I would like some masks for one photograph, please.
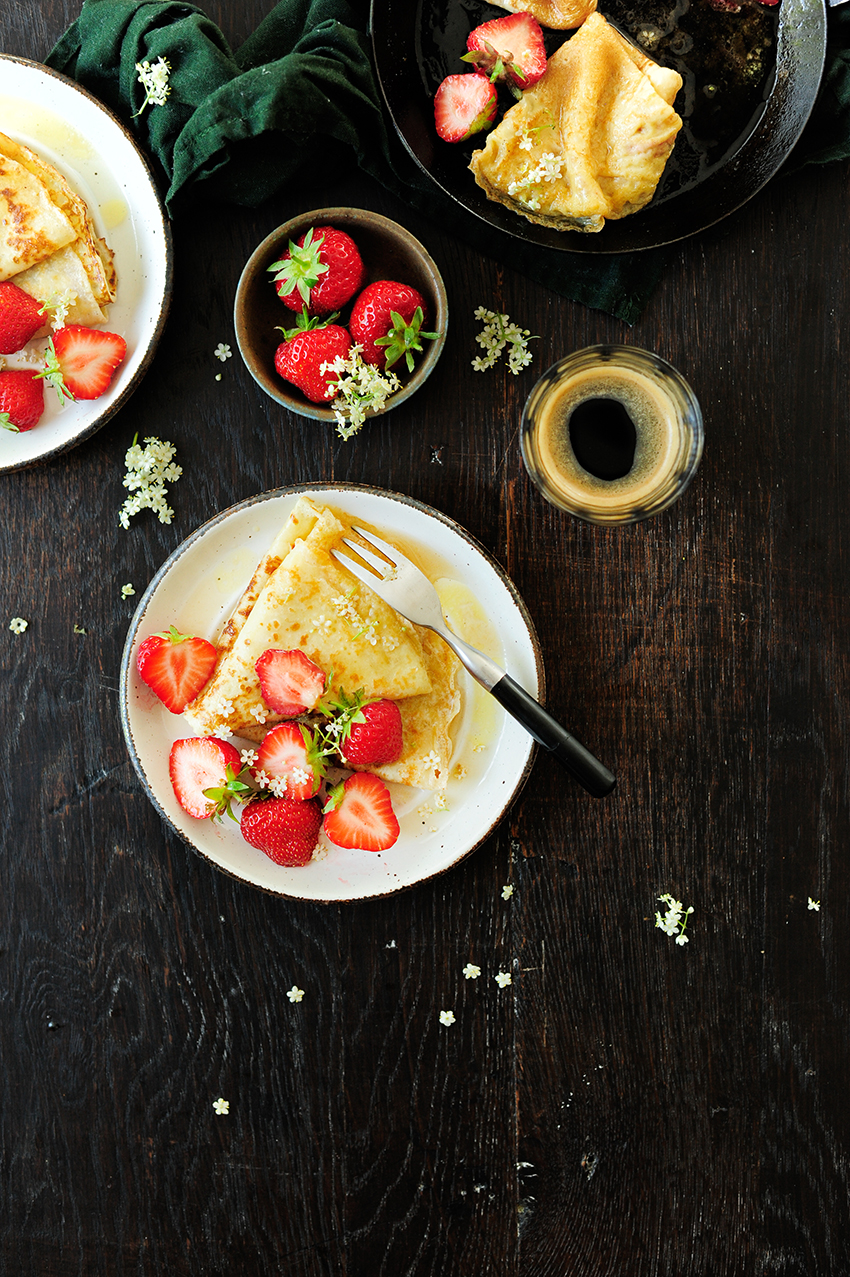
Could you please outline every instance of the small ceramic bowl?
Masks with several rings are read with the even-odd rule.
[[[448,319],[446,291],[437,266],[420,242],[400,225],[372,211],[344,208],[328,208],[303,213],[278,227],[256,249],[245,266],[238,285],[234,309],[235,333],[241,356],[255,381],[271,398],[290,411],[319,420],[334,422],[333,408],[311,403],[296,387],[284,381],[274,369],[274,353],[283,339],[278,327],[294,327],[296,313],[283,305],[277,296],[269,266],[280,259],[290,244],[313,226],[329,225],[346,232],[356,243],[365,265],[364,285],[382,279],[396,280],[416,288],[427,301],[426,328],[439,334],[435,341],[424,340],[413,371],[408,373],[403,360],[392,368],[404,385],[389,399],[384,412],[403,402],[419,389],[433,370],[444,346]],[[349,316],[347,306],[337,322],[344,324]]]

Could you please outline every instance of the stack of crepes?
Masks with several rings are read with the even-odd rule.
[[[3,220],[0,235],[0,281],[12,279],[16,285],[42,302],[62,307],[65,322],[92,326],[106,322],[106,307],[114,300],[117,284],[112,254],[104,240],[98,237],[87,205],[55,168],[27,147],[0,133],[0,211]]]
[[[533,222],[558,230],[600,231],[607,219],[619,219],[639,211],[652,199],[683,123],[672,104],[683,83],[677,71],[659,66],[611,26],[601,14],[591,13],[579,30],[552,55],[542,78],[510,109],[469,163],[476,181],[489,197]]]
[[[204,734],[231,735],[258,742],[281,717],[264,704],[255,663],[266,649],[299,650],[325,672],[330,696],[341,689],[350,696],[361,690],[368,699],[389,699],[399,704],[404,738],[403,756],[394,764],[367,768],[382,779],[436,791],[446,788],[452,752],[450,725],[460,709],[456,658],[441,639],[404,619],[342,566],[329,552],[345,537],[357,538],[346,515],[301,496],[280,534],[262,561],[217,641],[219,657],[213,677],[185,713]]]

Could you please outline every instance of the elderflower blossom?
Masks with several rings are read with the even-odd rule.
[[[167,491],[166,483],[176,482],[182,474],[182,468],[171,461],[177,452],[172,443],[152,437],[146,438],[144,448],[137,443],[138,435],[125,455],[126,475],[122,483],[133,494],[125,499],[119,514],[119,522],[125,529],[129,527],[130,518],[146,508],[153,510],[161,523],[170,525],[174,512],[166,501]]]
[[[214,350],[214,357],[223,363],[228,359],[232,357],[232,351],[230,345],[225,343],[220,342]]]
[[[668,907],[663,917],[660,912],[656,910],[655,919],[656,927],[662,929],[667,936],[675,937],[676,944],[681,946],[689,942],[689,938],[684,933],[689,915],[694,912],[693,907],[684,910],[682,902],[676,900],[669,893],[665,893],[657,899]]]
[[[512,983],[512,975],[508,972],[500,971],[494,978],[499,987],[504,988]]]
[[[820,900],[816,901],[809,895],[807,907],[811,911],[820,911]]]
[[[166,59],[160,56],[153,65],[147,60],[134,64],[138,80],[145,92],[145,97],[139,110],[135,113],[134,118],[141,115],[145,108],[149,105],[164,105],[171,92],[171,88],[168,82],[171,65]]]
[[[466,979],[477,979],[481,974],[481,968],[475,964],[471,963],[467,963],[462,970],[462,973]]]
[[[121,595],[122,599],[125,599],[134,595],[135,595],[135,589],[131,583],[127,583],[121,587]]]
[[[9,630],[16,634],[22,634],[27,629],[28,625],[27,620],[21,617],[13,617],[9,624]]]
[[[474,313],[474,317],[485,324],[483,330],[476,336],[476,341],[486,352],[471,361],[474,370],[481,372],[493,367],[507,346],[509,371],[515,375],[531,362],[532,355],[528,347],[528,341],[536,339],[528,330],[522,329],[510,320],[508,315],[494,312],[484,307],[478,307]]]
[[[455,1023],[456,1018],[452,1010],[444,1010],[440,1012],[439,1018],[441,1025],[449,1026]]]
[[[335,392],[332,405],[338,433],[342,439],[348,439],[361,428],[369,411],[376,413],[383,411],[389,398],[401,388],[401,382],[394,372],[380,369],[364,362],[361,356],[361,346],[352,346],[347,356],[337,355],[333,361],[323,363],[320,369],[321,373],[333,373],[336,379],[328,383],[329,397]]]
[[[298,1003],[302,1001],[304,994],[304,990],[295,985],[291,989],[287,991],[287,996],[291,1003]]]
[[[506,884],[502,889],[501,895],[504,900],[510,899],[514,891],[514,887],[510,884]]]
[[[216,1114],[220,1116],[229,1114],[229,1101],[220,1097],[213,1102],[213,1108]]]

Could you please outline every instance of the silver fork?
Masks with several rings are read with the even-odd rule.
[[[352,528],[357,535],[380,551],[380,556],[350,538],[343,538],[343,544],[369,566],[369,571],[346,553],[335,549],[330,551],[338,561],[396,611],[414,623],[432,630],[448,644],[468,671],[529,733],[536,741],[553,754],[588,792],[597,797],[608,795],[616,784],[614,775],[561,725],[527,692],[491,659],[455,635],[446,624],[437,592],[432,583],[413,563],[392,546],[360,528]]]

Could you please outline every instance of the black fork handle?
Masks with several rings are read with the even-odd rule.
[[[611,771],[606,767],[556,720],[527,692],[506,673],[490,690],[495,699],[521,724],[538,743],[551,753],[592,796],[599,798],[607,796],[615,787],[616,779]]]

